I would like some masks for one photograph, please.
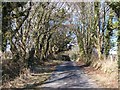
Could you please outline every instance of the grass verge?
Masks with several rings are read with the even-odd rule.
[[[100,69],[95,69],[94,67],[90,66],[87,67],[83,67],[84,71],[93,82],[97,84],[99,88],[118,88],[118,74],[117,70],[113,71],[115,72],[107,73]],[[78,65],[83,65],[85,64],[81,61],[77,62]],[[113,66],[112,64],[111,67]]]
[[[34,70],[32,71],[31,71],[28,69],[24,69],[22,73],[21,73],[19,77],[17,77],[13,80],[5,83],[3,83],[2,88],[36,88],[36,87],[41,85],[42,84],[49,78],[51,74],[55,69],[56,66],[62,63],[61,61],[57,60],[52,60],[48,61],[44,62],[44,63],[41,67],[41,65],[36,66]]]

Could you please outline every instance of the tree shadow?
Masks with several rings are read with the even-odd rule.
[[[63,65],[57,66],[55,72],[70,71],[77,70],[79,70],[83,68],[88,66],[84,64],[84,65],[77,66],[71,65]]]
[[[86,65],[76,66],[71,65],[67,66],[64,66],[60,65],[60,67],[59,65],[55,71],[56,73],[54,75],[54,73],[50,76],[53,77],[56,75],[57,72],[60,76],[60,74],[64,74],[69,73],[63,77],[54,79],[55,80],[50,80],[45,82],[44,84],[53,83],[53,82],[63,80],[69,78],[78,76],[76,75],[77,74],[73,72],[77,72],[75,71],[80,70],[85,67],[86,67]],[[79,75],[79,77],[80,77],[80,76]]]
[[[63,80],[69,78],[73,76],[76,76],[76,74],[68,73],[70,74],[68,74],[65,76],[61,78],[58,78],[54,80],[47,81],[43,84],[54,83],[52,82]]]

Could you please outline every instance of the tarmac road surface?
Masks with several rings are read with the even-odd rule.
[[[84,73],[84,69],[82,68],[85,66],[77,66],[75,62],[70,61],[66,61],[61,65],[57,66],[56,69],[47,81],[42,85],[39,87],[46,88],[97,88],[98,86],[90,79],[89,78],[87,75],[87,74]]]

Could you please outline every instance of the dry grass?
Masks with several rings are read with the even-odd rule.
[[[28,69],[23,69],[22,74],[21,72],[20,76],[16,77],[14,80],[6,82],[7,83],[3,83],[2,88],[34,88],[38,86],[39,86],[45,82],[43,81],[45,81],[50,77],[51,73],[55,70],[55,66],[61,63],[61,61],[55,61],[53,60],[52,62],[52,60],[48,62],[45,62],[43,66],[42,65],[42,68],[48,67],[46,66],[50,66],[46,69],[48,70],[42,69],[42,70],[42,72],[40,71],[39,70],[41,70],[41,69],[38,65],[37,68],[40,68],[38,71],[36,73],[36,69],[34,72],[32,72]]]
[[[118,88],[118,72],[117,63],[115,62],[105,61],[103,61],[99,64],[96,65],[100,66],[98,65],[102,66],[100,68],[96,68],[92,66],[86,67],[84,67],[84,70],[86,74],[87,74],[89,78],[93,80],[99,87],[100,88]],[[80,65],[84,65],[85,64],[81,61],[80,61],[76,64]]]
[[[86,67],[84,68],[86,73],[87,73],[89,77],[95,81],[100,88],[118,88],[118,80],[117,75],[114,74],[116,73],[107,74],[109,73],[104,73],[104,72],[100,70],[96,70],[92,67]]]
[[[49,76],[49,74],[45,74],[43,73],[40,75],[34,75],[34,74],[29,71],[31,70],[26,70],[26,73],[22,74],[18,77],[16,78],[12,81],[7,82],[2,85],[2,88],[28,88],[32,86],[35,86],[36,84],[40,84],[39,85],[43,83]]]

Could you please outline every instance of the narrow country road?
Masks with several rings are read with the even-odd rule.
[[[84,73],[83,66],[77,66],[75,62],[69,61],[64,62],[62,65],[57,66],[56,69],[47,81],[42,85],[39,87],[46,88],[97,88],[97,86],[93,81],[89,79],[87,75]]]

